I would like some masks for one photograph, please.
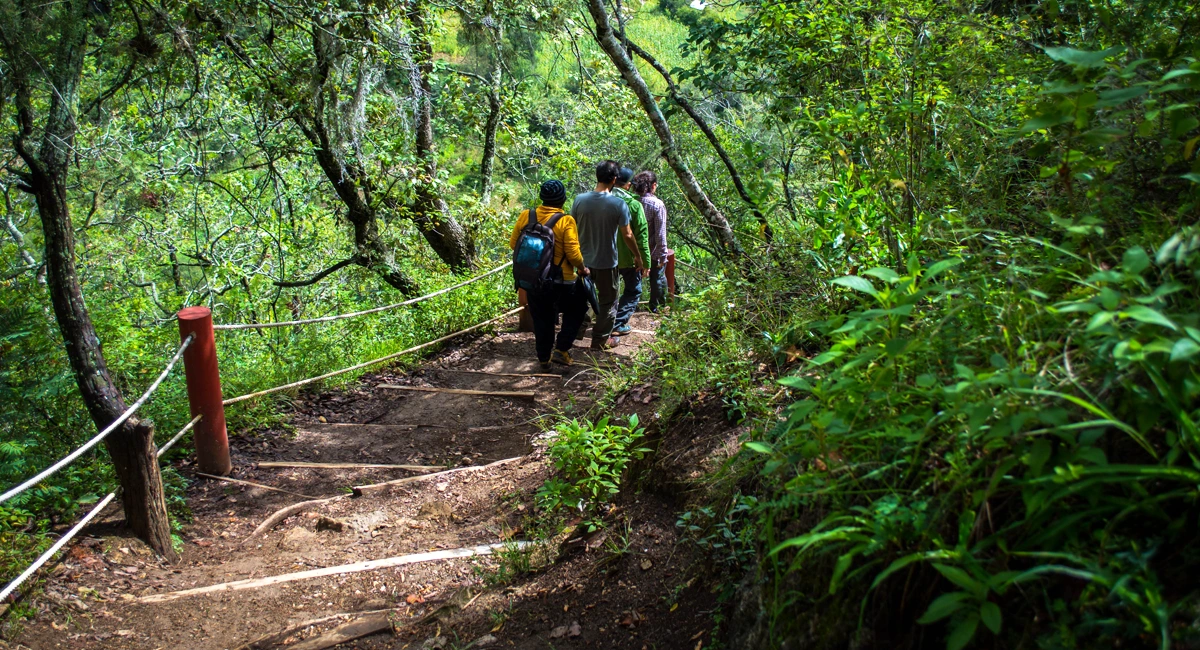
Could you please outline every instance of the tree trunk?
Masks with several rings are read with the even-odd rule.
[[[424,174],[417,184],[413,218],[418,228],[439,257],[457,271],[469,269],[473,261],[474,252],[464,230],[450,214],[447,204],[437,191],[437,168],[432,113],[432,90],[430,79],[433,67],[433,53],[424,16],[424,3],[416,0],[410,7],[407,14],[414,33],[413,40],[414,62],[417,74],[412,83],[417,103],[417,125],[415,143],[416,157],[423,162]]]
[[[319,165],[347,209],[346,215],[354,230],[355,254],[354,263],[369,269],[390,285],[406,295],[416,295],[419,290],[417,283],[406,275],[395,263],[393,255],[380,236],[376,211],[370,202],[371,188],[362,171],[355,165],[342,163],[335,154],[325,124],[318,116],[310,123],[298,116],[295,121],[314,146],[314,153]]]
[[[725,217],[711,201],[681,157],[669,126],[653,95],[611,28],[602,0],[588,0],[588,9],[596,25],[596,39],[622,75],[626,83],[638,98],[660,141],[666,161],[676,176],[687,198],[700,213],[726,256],[737,257],[742,256],[742,250],[733,231]]]
[[[497,132],[502,118],[502,84],[503,62],[502,57],[503,27],[494,14],[490,13],[485,17],[485,26],[491,31],[493,50],[493,64],[489,80],[489,111],[485,127],[483,154],[480,169],[482,198],[486,202],[492,190]]]
[[[665,67],[646,51],[631,41],[625,40],[627,50],[632,52],[647,62],[657,71],[667,84],[670,95],[673,101],[688,114],[710,143],[724,164],[739,196],[750,208],[763,230],[764,239],[770,244],[773,239],[773,232],[766,217],[755,200],[750,196],[731,158],[708,123],[680,92],[673,79]]]
[[[55,92],[51,93],[42,142],[38,154],[30,151],[26,138],[33,133],[33,115],[28,71],[15,77],[21,123],[14,145],[29,171],[22,174],[26,188],[36,199],[45,242],[44,262],[47,269],[48,289],[69,361],[81,395],[94,423],[101,429],[109,425],[127,408],[120,392],[112,382],[94,326],[87,311],[74,262],[73,230],[67,200],[70,155],[74,149],[79,93],[88,34],[88,0],[70,0],[62,4],[57,45],[48,79]],[[150,422],[131,418],[104,439],[120,481],[125,517],[133,532],[158,553],[172,561],[179,559],[172,547],[168,517]],[[29,65],[19,59],[8,64]]]

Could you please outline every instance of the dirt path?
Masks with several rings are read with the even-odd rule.
[[[651,334],[634,334],[612,353],[578,352],[576,365],[555,377],[515,377],[481,373],[535,374],[531,335],[513,333],[511,324],[497,332],[446,350],[407,373],[385,372],[367,376],[351,388],[298,397],[290,429],[234,434],[234,478],[275,487],[288,493],[196,478],[186,460],[178,469],[194,481],[186,494],[195,519],[183,528],[182,563],[163,565],[110,519],[93,527],[58,566],[38,602],[42,611],[14,641],[17,648],[235,648],[315,619],[327,619],[255,647],[319,648],[321,636],[339,625],[378,630],[338,647],[389,648],[454,647],[701,647],[711,597],[692,587],[685,575],[689,559],[675,549],[674,505],[651,495],[631,497],[606,533],[572,542],[579,549],[534,572],[522,574],[529,557],[514,550],[530,524],[536,490],[548,475],[538,423],[557,415],[581,415],[590,406],[601,369],[617,369]],[[195,588],[413,554],[504,543],[499,555],[427,562],[304,579],[234,591],[209,592],[152,603],[155,596]],[[386,468],[361,469],[259,466],[263,462],[358,463],[477,467],[509,459],[482,469],[453,472],[351,496],[346,488],[420,475],[410,470]],[[495,391],[535,391],[536,400],[385,389],[383,384]],[[335,498],[283,520],[264,535],[244,543],[253,530],[280,509],[307,498]],[[656,327],[655,317],[638,313],[632,326],[648,332]],[[557,555],[558,540],[550,540],[541,553]]]

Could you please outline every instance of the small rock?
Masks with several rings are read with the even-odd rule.
[[[442,501],[430,501],[421,505],[418,514],[419,517],[432,520],[445,519],[450,518],[452,514],[452,508],[449,503]]]
[[[435,487],[437,491],[441,492],[445,492],[448,487],[448,483],[437,483]]]
[[[489,634],[477,639],[468,645],[467,648],[478,648],[492,645],[498,642],[498,638],[493,635]]]
[[[319,416],[318,420],[322,423],[326,423],[327,421],[327,419],[323,416]]]
[[[649,559],[644,559],[640,564],[640,568],[643,570],[648,570],[653,567],[653,562]]]
[[[316,522],[316,528],[318,531],[325,530],[336,532],[342,532],[345,528],[346,524],[342,521],[325,516],[319,516]]]
[[[572,622],[568,630],[568,637],[577,637],[581,635],[581,625],[576,621]]]
[[[426,640],[421,646],[421,650],[439,650],[447,647],[448,639],[443,636],[438,636]]]
[[[550,638],[561,638],[565,636],[569,630],[568,626],[563,625],[553,628],[550,633]]]

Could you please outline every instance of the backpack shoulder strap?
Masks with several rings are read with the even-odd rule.
[[[527,222],[524,229],[528,229],[538,224],[536,210],[536,206],[529,206],[527,213]]]
[[[554,214],[545,222],[544,226],[551,230],[552,233],[559,219],[566,215],[560,211]],[[563,261],[555,260],[552,255],[552,264],[555,266],[560,266]],[[565,249],[564,251],[564,260],[565,258]]]

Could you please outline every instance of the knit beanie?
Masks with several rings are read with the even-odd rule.
[[[618,174],[618,184],[623,185],[630,182],[634,175],[634,171],[627,167],[621,167]]]
[[[551,179],[542,183],[540,189],[540,198],[543,204],[553,207],[558,207],[562,206],[566,198],[565,186],[558,180]]]

